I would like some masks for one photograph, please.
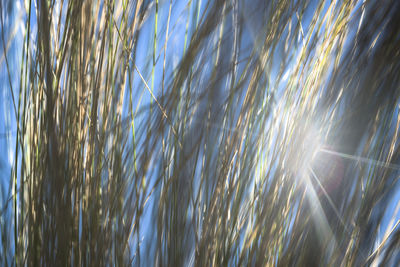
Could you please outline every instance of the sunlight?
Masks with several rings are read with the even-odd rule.
[[[333,209],[336,215],[340,221],[342,225],[346,227],[346,226],[336,206],[333,202],[331,198],[328,193],[324,187],[321,183],[320,180],[312,169],[313,168],[309,167],[309,171],[311,172],[312,176],[314,179],[318,184],[318,185],[321,189],[323,193],[327,199],[329,203]]]
[[[354,160],[359,162],[387,168],[396,170],[400,170],[400,165],[387,162],[380,161],[363,157],[359,156],[356,156],[338,152],[335,151],[322,148],[318,151],[334,155],[341,157],[345,159]]]
[[[322,140],[321,136],[320,131],[317,131],[316,127],[308,127],[308,128],[303,135],[304,137],[301,143],[300,149],[301,153],[301,157],[297,161],[298,163],[294,165],[296,169],[296,172],[300,172],[301,176],[305,176],[309,175],[309,168],[315,160],[317,154],[321,149],[322,145],[321,140]],[[301,132],[300,135],[301,137]]]
[[[307,192],[306,196],[311,208],[311,216],[315,222],[317,233],[321,247],[327,240],[333,240],[334,246],[336,248],[336,240],[329,225],[324,211],[319,200],[315,189],[310,179],[310,175],[304,176],[307,187]]]

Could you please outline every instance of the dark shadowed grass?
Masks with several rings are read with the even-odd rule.
[[[399,171],[400,78],[399,5],[396,1],[251,1],[147,1],[27,1],[23,3],[21,21],[7,18],[6,1],[1,2],[2,64],[7,72],[2,85],[12,98],[12,108],[4,114],[15,119],[15,152],[8,186],[1,185],[1,213],[2,263],[6,265],[91,266],[114,265],[208,266],[212,265],[233,266],[357,266],[378,264],[395,266],[399,261]],[[24,23],[19,70],[10,67],[9,58],[17,52],[7,50],[7,44],[15,41],[9,33],[13,23]]]

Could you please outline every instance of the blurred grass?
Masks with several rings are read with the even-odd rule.
[[[11,93],[13,107],[5,113],[15,119],[15,150],[8,193],[1,187],[2,207],[1,211],[2,265],[91,266],[115,265],[208,266],[212,265],[291,266],[330,266],[395,265],[399,263],[400,248],[399,211],[389,214],[391,203],[398,201],[400,156],[398,132],[400,121],[400,64],[399,20],[400,4],[395,1],[253,1],[251,5],[244,1],[140,1],[29,1],[20,2],[21,20],[6,15],[13,3],[1,0],[2,68],[8,73],[2,81],[4,90]],[[21,22],[22,50],[8,50],[9,44],[16,41],[10,29]],[[21,58],[18,72],[7,63],[15,53]]]

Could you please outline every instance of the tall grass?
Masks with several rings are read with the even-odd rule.
[[[3,114],[14,119],[15,138],[5,133],[8,142],[15,141],[8,193],[2,188],[1,233],[2,265],[91,266],[115,265],[208,266],[212,265],[291,266],[329,266],[396,265],[400,260],[399,203],[399,184],[400,156],[398,132],[400,121],[400,27],[400,4],[395,1],[251,1],[142,1],[112,0],[96,1],[27,1],[21,3],[21,19],[12,19],[5,8],[11,4],[1,1],[2,64],[7,74],[2,81],[4,90],[12,99],[12,108]],[[8,50],[8,44],[18,41],[8,33],[16,23],[21,23],[21,50]],[[20,58],[18,69],[11,67],[9,60],[17,53]]]

